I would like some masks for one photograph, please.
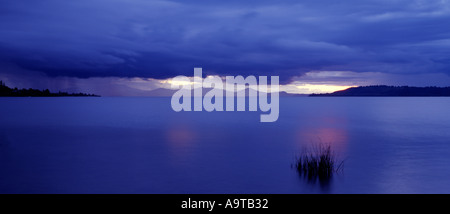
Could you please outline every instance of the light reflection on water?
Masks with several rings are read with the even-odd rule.
[[[170,98],[1,98],[0,119],[0,192],[5,193],[450,193],[450,183],[446,182],[450,174],[450,108],[450,99],[444,98],[280,98],[280,117],[276,123],[259,123],[259,112],[173,112],[170,107]],[[310,180],[302,178],[291,166],[295,157],[303,147],[319,143],[330,144],[340,159],[345,159],[344,170],[327,181]]]

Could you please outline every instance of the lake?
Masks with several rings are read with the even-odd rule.
[[[273,123],[259,123],[260,112],[174,112],[170,105],[170,98],[151,97],[70,97],[30,98],[4,98],[0,99],[0,193],[331,193],[450,193],[450,98],[439,97],[281,97],[279,120]],[[344,161],[344,168],[325,183],[307,179],[300,175],[291,166],[303,149],[317,144],[330,145],[339,159]]]

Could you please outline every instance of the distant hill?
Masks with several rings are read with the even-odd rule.
[[[399,86],[393,86],[377,85],[375,86],[362,86],[349,88],[345,90],[337,91],[332,93],[318,94],[312,94],[308,96],[450,96],[450,87],[421,87]]]
[[[167,97],[169,97],[173,95],[177,90],[167,89],[163,88],[159,88],[154,90],[153,90],[146,93],[145,95],[148,96]],[[279,92],[279,96],[281,97],[288,96],[294,97],[292,96],[308,96],[304,94],[293,94],[282,91],[283,92]],[[245,91],[245,96],[249,96],[250,92],[255,93],[258,95],[258,93],[253,89],[246,88]],[[204,88],[202,91],[202,96],[203,96],[212,89],[206,88]],[[238,96],[236,92],[235,94],[236,98]],[[225,92],[222,96],[226,96]]]
[[[74,96],[90,96],[99,97],[99,95],[80,93],[70,93],[64,92],[52,93],[47,89],[42,91],[37,89],[19,89],[15,88],[13,89],[6,86],[4,82],[0,80],[0,97],[53,97]]]

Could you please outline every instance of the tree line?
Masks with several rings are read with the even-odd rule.
[[[0,79],[0,96],[7,97],[52,97],[73,96],[82,96],[99,97],[99,95],[83,93],[74,93],[62,92],[60,91],[56,93],[52,93],[49,89],[41,90],[29,88],[30,89],[18,89],[17,87],[13,88],[6,86],[4,82]]]

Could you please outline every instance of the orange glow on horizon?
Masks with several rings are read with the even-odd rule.
[[[344,90],[353,87],[358,87],[355,85],[345,85],[323,84],[317,84],[301,83],[296,82],[288,84],[278,86],[280,92],[284,91],[288,93],[297,94],[301,94],[324,93],[331,93],[337,91]],[[180,86],[185,85],[190,85],[194,88],[201,87],[201,83],[195,82],[192,77],[187,77],[188,81],[175,80],[171,78],[163,80],[159,80],[160,87],[170,89],[172,84],[175,84]],[[227,87],[227,83],[224,81],[223,82],[224,85],[218,87],[227,90],[227,88],[234,88],[232,87]],[[258,90],[258,86],[250,86],[246,85],[246,86],[255,90]],[[210,78],[213,76],[209,76],[201,79],[202,83],[206,78]],[[215,76],[220,78],[224,80],[223,78],[219,76]],[[270,89],[270,84],[266,86]]]
[[[350,86],[332,85],[324,85],[305,84],[301,85],[297,85],[295,86],[300,92],[301,93],[309,94],[314,93],[331,93],[333,92],[347,89],[351,87],[356,87],[354,86]]]

